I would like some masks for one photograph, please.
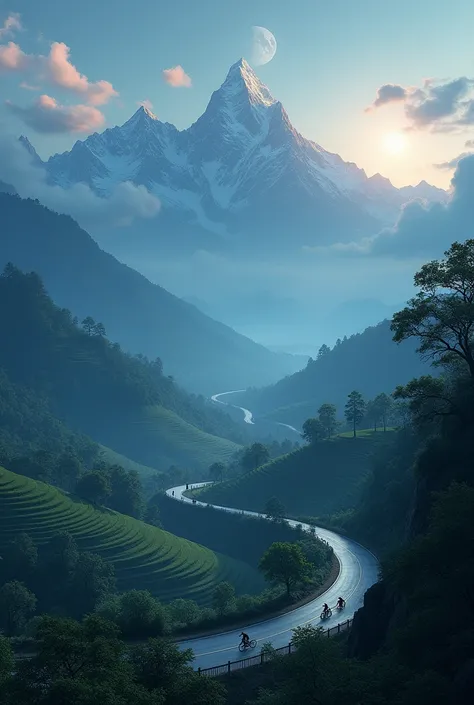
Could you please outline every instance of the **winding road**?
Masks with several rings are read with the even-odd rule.
[[[233,394],[245,392],[247,390],[234,390],[216,394],[211,397],[211,401],[220,404],[228,406],[241,410],[244,414],[244,421],[245,423],[254,425],[255,423],[252,412],[245,408],[227,401],[223,401],[219,398],[221,397]],[[300,431],[291,425],[279,422],[275,422],[275,424],[289,429],[294,432],[300,436],[301,435]]]
[[[215,635],[187,640],[179,643],[180,649],[191,648],[195,655],[194,668],[207,668],[243,658],[238,649],[241,631],[248,633],[250,638],[258,641],[257,648],[245,656],[258,654],[260,645],[266,642],[271,642],[275,648],[286,646],[291,641],[293,628],[307,624],[321,625],[320,614],[323,603],[327,602],[333,609],[333,616],[324,621],[324,628],[332,627],[352,617],[355,611],[363,605],[364,592],[378,580],[378,561],[372,553],[356,542],[328,530],[316,527],[316,535],[331,545],[340,564],[340,572],[334,584],[323,594],[311,602],[288,613],[240,628]],[[168,489],[166,494],[174,499],[189,502],[193,501],[183,495],[186,485]],[[259,516],[257,513],[238,509],[216,506],[215,508],[225,511],[245,514],[251,516]],[[334,608],[339,595],[346,599],[346,607],[342,613],[338,613]],[[196,488],[210,483],[199,483],[192,486]],[[295,525],[300,522],[289,520],[290,525]],[[310,530],[309,525],[303,524],[305,530]]]

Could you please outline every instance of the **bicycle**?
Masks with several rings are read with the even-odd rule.
[[[331,608],[328,608],[328,610],[322,612],[320,616],[321,619],[323,620],[328,618],[332,616],[332,612]]]
[[[240,642],[239,647],[239,652],[243,652],[247,649],[252,649],[256,647],[257,641],[255,640],[250,640],[248,643]]]

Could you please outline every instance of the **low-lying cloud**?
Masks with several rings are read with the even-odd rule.
[[[313,248],[313,252],[355,256],[390,257],[402,259],[423,259],[440,256],[455,240],[462,241],[473,236],[474,224],[474,154],[459,159],[452,182],[452,197],[447,204],[436,203],[428,204],[420,200],[414,200],[405,205],[395,226],[391,228],[386,228],[373,237],[364,238],[358,242],[340,243],[324,248]]]
[[[474,79],[463,76],[453,80],[437,81],[433,79],[427,79],[421,88],[405,87],[395,84],[387,84],[380,87],[377,91],[376,98],[367,111],[375,110],[394,102],[403,102],[406,117],[409,124],[409,129],[416,130],[428,129],[441,132],[460,131],[474,125]]]
[[[25,107],[6,101],[6,108],[18,117],[27,125],[37,132],[46,134],[59,133],[87,133],[102,127],[105,120],[104,116],[97,108],[86,105],[78,105],[68,106],[60,105],[53,97],[43,94],[32,105]]]
[[[191,87],[192,83],[191,77],[188,75],[180,65],[175,66],[175,67],[163,70],[162,73],[165,82],[174,87]]]
[[[118,227],[131,224],[136,218],[152,218],[158,213],[160,206],[159,200],[146,190],[145,186],[136,186],[129,182],[120,183],[108,198],[100,198],[85,184],[76,184],[67,189],[48,183],[46,171],[39,166],[34,165],[32,156],[14,137],[2,136],[0,140],[0,181],[13,185],[21,197],[37,198],[42,204],[58,212],[72,215],[83,227],[112,226]]]
[[[456,168],[461,160],[472,154],[469,152],[464,152],[456,157],[448,161],[432,164],[436,169],[443,170],[452,170]],[[466,143],[467,145],[470,143]]]

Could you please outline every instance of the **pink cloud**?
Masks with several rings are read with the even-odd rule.
[[[16,43],[10,41],[7,45],[0,45],[0,70],[9,71],[23,71],[28,68],[29,58],[20,48]]]
[[[19,13],[11,13],[4,22],[2,27],[0,27],[0,39],[3,39],[4,37],[12,35],[16,31],[22,31],[21,17]]]
[[[179,65],[175,66],[175,67],[163,70],[162,74],[165,81],[170,85],[174,87],[190,87],[192,83],[191,77],[185,73],[184,69]]]
[[[9,101],[6,102],[7,108],[35,131],[48,134],[73,132],[84,133],[90,132],[104,125],[104,116],[97,108],[85,105],[64,106],[60,104],[53,98],[47,95],[41,95],[33,104],[27,107],[22,107],[14,104]]]
[[[56,86],[84,97],[87,103],[94,106],[103,105],[118,94],[110,82],[103,80],[91,83],[86,76],[80,73],[74,65],[69,61],[70,49],[65,43],[55,42],[51,45],[49,56],[37,55],[28,55],[23,52],[17,43],[10,42],[6,45],[0,45],[0,70],[14,72],[23,72],[37,80],[46,80]]]
[[[70,48],[65,44],[61,42],[54,42],[51,46],[50,54],[47,58],[47,64],[50,80],[56,85],[63,88],[86,96],[86,100],[92,105],[102,105],[106,103],[113,97],[119,96],[110,82],[103,80],[94,83],[90,83],[85,75],[81,74],[77,69],[69,60]]]

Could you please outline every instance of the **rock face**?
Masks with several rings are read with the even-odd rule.
[[[52,156],[45,164],[51,181],[66,188],[77,182],[85,182],[98,193],[106,197],[117,183],[128,180],[145,186],[161,199],[163,207],[159,220],[171,224],[182,238],[190,228],[198,239],[203,231],[212,234],[216,239],[252,248],[275,246],[291,248],[352,239],[359,234],[367,235],[393,223],[402,204],[417,197],[433,200],[447,200],[446,192],[423,183],[416,187],[398,189],[378,174],[370,178],[354,164],[345,162],[337,155],[306,139],[296,131],[281,103],[274,98],[244,59],[231,66],[223,85],[214,92],[203,115],[185,131],[178,131],[172,124],[160,122],[146,107],[141,107],[124,125],[93,134],[84,141],[77,141],[71,151]],[[26,138],[24,144],[36,162],[40,159]]]

